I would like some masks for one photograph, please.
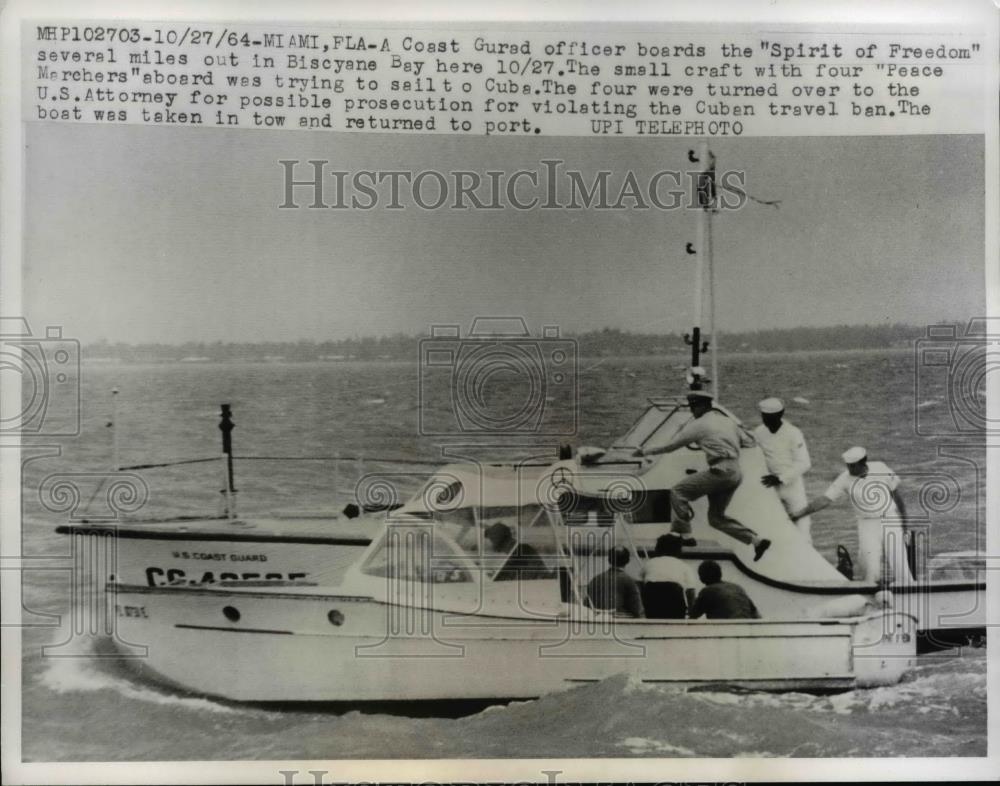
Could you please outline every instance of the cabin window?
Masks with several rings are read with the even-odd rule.
[[[439,584],[444,583],[471,582],[472,577],[463,560],[454,551],[449,541],[429,527],[389,527],[379,546],[370,556],[361,569],[362,573],[400,581],[414,581]]]
[[[498,521],[515,528],[525,528],[548,524],[544,509],[540,504],[527,504],[519,506],[496,506],[479,509],[479,518],[481,523],[485,527]]]
[[[655,405],[647,409],[622,440],[624,445],[636,447],[645,445],[650,436],[679,408],[675,406],[665,409]]]
[[[986,572],[985,559],[965,556],[953,557],[944,555],[931,558],[932,564],[929,571],[929,578],[933,581],[985,581]]]
[[[435,514],[432,519],[439,530],[454,541],[463,551],[475,553],[478,543],[475,514],[471,508],[456,508],[455,510],[442,512]]]
[[[684,416],[674,416],[665,420],[655,429],[649,434],[646,440],[642,443],[643,447],[648,448],[658,447],[667,443],[675,437],[681,429],[691,418]]]
[[[555,577],[557,545],[545,511],[539,506],[526,506],[513,512],[513,517],[507,518],[484,519],[484,549],[481,564],[488,577],[495,581],[550,579]]]

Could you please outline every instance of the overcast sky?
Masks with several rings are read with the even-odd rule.
[[[573,332],[609,326],[638,331],[677,332],[692,322],[692,275],[683,244],[696,239],[694,212],[567,210],[277,210],[284,188],[279,159],[325,159],[339,169],[538,169],[543,158],[560,158],[568,169],[635,172],[641,181],[658,170],[683,169],[693,140],[662,138],[522,139],[114,127],[28,123],[26,228],[25,311],[35,326],[63,324],[66,335],[87,341],[290,340],[425,332],[432,323],[467,323],[477,315],[520,315],[535,329],[549,323]],[[755,204],[718,216],[714,232],[719,330],[904,321],[916,324],[981,314],[984,309],[983,236],[983,146],[981,137],[938,137],[749,139],[712,141],[720,170],[745,169],[747,190],[765,199],[782,199],[780,210]]]

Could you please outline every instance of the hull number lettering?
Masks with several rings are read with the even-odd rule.
[[[185,570],[175,568],[165,569],[158,567],[146,567],[145,574],[148,587],[165,586],[173,584],[210,584],[223,581],[256,580],[275,581],[302,579],[307,576],[307,572],[291,572],[287,573],[275,572],[245,572],[239,573],[227,571],[218,572],[212,571],[197,572],[188,577]]]

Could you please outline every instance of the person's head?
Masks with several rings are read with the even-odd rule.
[[[699,418],[711,410],[713,405],[713,395],[705,391],[689,391],[687,395],[687,401],[692,413],[695,418]]]
[[[720,565],[715,560],[705,560],[699,565],[698,572],[699,578],[705,586],[720,582],[722,578],[722,573]]]
[[[763,399],[757,404],[760,411],[762,423],[773,433],[781,426],[782,420],[784,413],[784,404],[780,399],[773,397]]]
[[[850,475],[856,477],[864,476],[867,472],[867,453],[864,447],[855,446],[849,449],[842,454],[842,458]]]
[[[682,537],[676,533],[668,533],[658,537],[655,544],[654,556],[670,556],[675,557],[680,555],[682,551]]]
[[[615,568],[624,568],[630,561],[630,554],[627,548],[621,546],[617,546],[610,551],[608,555],[608,560],[611,566]]]
[[[499,551],[503,550],[513,542],[514,538],[510,527],[502,522],[498,521],[488,527],[484,531],[484,535],[492,546],[494,550]]]

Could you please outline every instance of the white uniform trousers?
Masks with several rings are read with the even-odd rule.
[[[788,483],[776,487],[780,498],[787,512],[791,514],[807,506],[808,501],[803,480],[801,476]],[[810,544],[812,543],[811,532],[811,516],[805,516],[794,523]]]
[[[879,519],[858,519],[859,558],[862,575],[858,577],[870,582],[886,581],[884,583],[909,584],[914,581],[908,564],[903,527],[901,523]]]

